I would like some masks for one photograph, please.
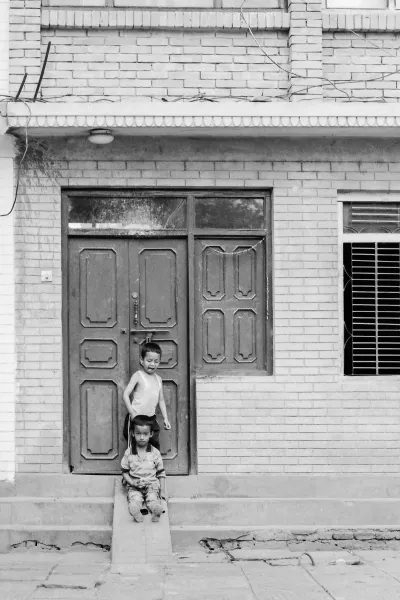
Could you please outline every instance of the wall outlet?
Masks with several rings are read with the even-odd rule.
[[[52,273],[52,271],[41,271],[41,281],[44,282],[51,282],[53,278]]]

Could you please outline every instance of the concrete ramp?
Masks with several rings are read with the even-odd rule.
[[[165,513],[163,513],[158,523],[152,523],[150,514],[144,516],[144,520],[141,524],[134,522],[128,510],[126,490],[122,485],[120,479],[115,482],[115,494],[111,554],[112,559],[111,572],[116,573],[128,573],[134,565],[143,564],[168,564],[174,560],[172,549],[167,503],[164,502]]]

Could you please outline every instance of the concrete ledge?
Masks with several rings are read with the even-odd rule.
[[[8,127],[14,130],[24,132],[26,127],[32,135],[77,135],[86,136],[91,128],[108,128],[119,135],[140,135],[156,133],[160,135],[198,135],[270,136],[274,135],[287,136],[375,136],[398,137],[400,124],[400,105],[396,103],[377,103],[317,101],[310,100],[296,103],[282,102],[237,102],[225,100],[216,103],[193,102],[118,102],[114,103],[102,102],[97,103],[77,102],[66,103],[56,102],[30,104],[29,109],[22,103],[8,103],[7,108]]]
[[[43,8],[41,12],[41,23],[42,29],[72,29],[79,28],[92,29],[110,29],[195,30],[228,31],[237,30],[246,33],[248,29],[241,18],[239,11],[227,10],[209,10],[205,11],[193,10],[134,10],[130,7],[126,8],[57,8]],[[251,27],[254,31],[270,30],[289,30],[289,15],[282,11],[252,11],[244,13]]]
[[[113,521],[112,546],[112,572],[129,574],[137,564],[167,564],[173,561],[172,548],[168,514],[168,510],[162,515],[158,523],[152,523],[150,515],[146,515],[142,523],[134,522],[128,510],[126,492],[120,481],[116,481],[115,486],[114,512]]]
[[[367,10],[363,11],[359,10],[353,10],[323,11],[322,16],[322,26],[324,32],[331,31],[346,31],[351,32],[351,30],[367,32],[380,32],[384,33],[400,31],[400,11],[386,10]]]

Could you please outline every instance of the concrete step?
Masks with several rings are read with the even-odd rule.
[[[14,524],[12,525],[0,525],[0,552],[7,552],[11,549],[21,547],[29,547],[36,546],[41,549],[54,550],[69,549],[73,548],[78,550],[82,548],[95,546],[104,548],[106,550],[110,548],[112,530],[111,525],[81,525],[76,526],[68,525],[55,525],[51,526],[43,525],[22,525]]]
[[[364,498],[400,498],[400,476],[388,475],[315,475],[281,475],[262,474],[258,475],[196,475],[167,477],[168,491],[170,498],[208,497],[217,498],[244,498],[248,497],[257,498],[345,498],[349,499]]]
[[[20,497],[6,497],[0,498],[0,525],[38,526],[44,525],[53,526],[63,525],[76,527],[81,525],[94,526],[110,526],[112,521],[113,498],[98,498],[40,497]]]
[[[331,498],[286,498],[172,498],[169,503],[169,515],[171,526],[189,526],[193,527],[216,526],[242,527],[242,528],[266,526],[278,528],[288,526],[292,527],[313,526],[325,527],[334,526],[348,527],[346,526],[383,527],[392,526],[400,522],[400,498],[367,498],[363,499]]]
[[[31,474],[17,475],[15,483],[0,482],[0,497],[18,496],[43,497],[63,497],[68,498],[79,497],[83,498],[88,497],[107,497],[112,499],[114,494],[114,483],[117,476],[111,475],[77,475],[69,473],[67,474]]]

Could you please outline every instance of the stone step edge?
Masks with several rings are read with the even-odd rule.
[[[13,524],[0,524],[0,531],[47,531],[80,531],[84,532],[88,531],[111,532],[112,530],[112,525],[57,525],[47,525]]]
[[[286,525],[278,526],[240,525],[236,524],[219,526],[209,525],[199,525],[195,526],[189,525],[170,525],[170,531],[189,532],[203,531],[212,532],[230,532],[235,531],[253,533],[269,531],[271,532],[288,531],[301,536],[303,531],[308,535],[314,532],[323,531],[327,532],[330,531],[372,531],[376,530],[383,531],[398,531],[400,534],[400,522],[398,526],[392,526],[375,524],[357,525],[345,525],[329,526],[325,525],[295,526]]]
[[[330,502],[334,501],[339,502],[350,502],[354,503],[375,502],[400,502],[400,497],[366,497],[362,498],[352,497],[312,497],[306,496],[304,497],[220,497],[199,497],[193,498],[189,497],[175,498],[169,498],[169,504],[181,504],[185,503],[196,504],[206,503],[204,504],[221,503],[236,503],[243,502],[256,504],[255,503],[287,502],[289,503],[306,502]]]
[[[0,504],[31,503],[49,503],[88,504],[114,504],[114,497],[78,497],[80,496],[71,497],[33,496],[8,496],[6,497],[0,497]]]

